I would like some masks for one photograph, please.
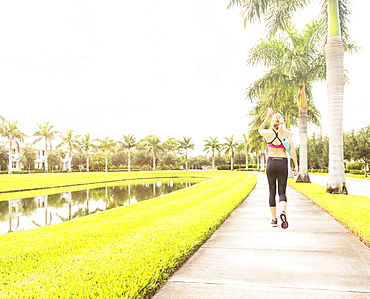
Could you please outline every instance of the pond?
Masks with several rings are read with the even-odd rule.
[[[0,234],[4,234],[14,232],[31,229],[43,226],[56,224],[76,218],[100,212],[106,210],[132,204],[188,187],[200,181],[199,180],[187,179],[174,179],[172,180],[151,180],[128,182],[122,183],[119,185],[108,185],[104,187],[79,190],[25,198],[9,200],[0,202]]]

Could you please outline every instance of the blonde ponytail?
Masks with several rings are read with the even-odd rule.
[[[278,127],[278,133],[281,134],[283,130],[283,124],[279,124]]]
[[[275,129],[281,134],[284,126],[284,121],[283,117],[280,113],[276,113],[272,116],[271,121],[271,127]]]

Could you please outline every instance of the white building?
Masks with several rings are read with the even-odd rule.
[[[22,150],[25,146],[26,145],[22,144],[19,146],[12,147],[12,161],[11,170],[14,171],[19,171],[23,170],[23,165],[21,160],[22,158]],[[37,150],[37,154],[35,162],[35,169],[44,169],[45,167],[46,152],[45,149],[41,149],[43,145],[39,145],[37,142],[36,144],[32,146]],[[66,154],[64,159],[62,159],[62,170],[68,170],[69,168],[69,163],[68,158],[69,152],[65,151]],[[8,152],[9,152],[9,142],[7,141],[0,141],[0,145],[4,145]]]

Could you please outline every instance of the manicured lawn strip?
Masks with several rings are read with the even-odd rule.
[[[360,175],[350,174],[346,173],[345,176],[347,177],[354,178],[363,179],[370,180],[370,176],[365,177],[364,175]],[[309,175],[326,175],[327,177],[328,173],[309,173]]]
[[[346,195],[332,195],[326,193],[326,187],[322,185],[297,183],[293,179],[288,179],[288,184],[309,198],[315,203],[329,213],[351,231],[355,233],[364,243],[370,246],[370,198],[364,196]]]
[[[194,176],[197,177],[213,177],[215,172],[187,171],[157,171],[153,172],[147,171],[149,172],[115,172],[109,173],[102,172],[94,173],[51,173],[29,174],[0,175],[0,192],[10,192],[32,190],[46,188],[51,188],[71,186],[115,181],[131,179],[153,178],[190,177]]]
[[[218,172],[216,177],[193,186],[158,198],[84,217],[60,224],[27,231],[0,236],[0,297],[21,298],[144,298],[150,294],[197,248],[201,245],[235,208],[239,205],[256,185],[256,175],[248,172]]]
[[[347,174],[344,176],[348,177],[362,179],[370,180],[370,177],[368,176],[366,177],[363,175]]]

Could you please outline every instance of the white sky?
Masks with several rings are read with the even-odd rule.
[[[261,25],[245,29],[238,9],[225,10],[229,0],[191,0],[183,2],[168,0],[140,0],[136,1],[118,0],[99,1],[93,0],[79,1],[22,0],[0,2],[0,115],[9,120],[17,119],[21,130],[31,136],[37,129],[36,124],[49,121],[61,132],[72,128],[76,134],[90,133],[94,139],[108,137],[121,141],[123,135],[134,134],[138,140],[152,134],[158,136],[163,141],[171,137],[191,137],[196,146],[190,155],[203,154],[203,139],[218,137],[221,142],[232,135],[239,140],[248,129],[247,113],[253,104],[244,98],[245,88],[261,75],[261,71],[248,69],[245,65],[248,50],[261,36]],[[351,83],[345,90],[344,130],[357,129],[370,124],[368,112],[370,96],[366,91],[367,81],[365,70],[370,66],[370,40],[361,32],[370,4],[366,1],[357,1],[352,8],[353,17],[351,35],[364,50],[345,59],[345,66],[350,72]],[[327,126],[327,110],[326,87],[323,82],[316,87],[315,100],[322,114],[324,133]]]

